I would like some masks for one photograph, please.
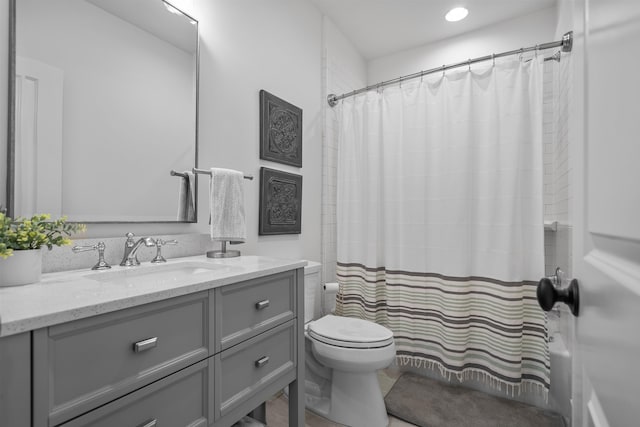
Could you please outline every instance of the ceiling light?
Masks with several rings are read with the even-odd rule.
[[[468,15],[468,11],[466,8],[462,7],[457,7],[452,9],[445,15],[445,19],[450,22],[454,22],[459,21],[463,19]]]

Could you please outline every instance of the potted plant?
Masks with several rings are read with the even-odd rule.
[[[42,258],[41,247],[45,246],[50,249],[54,246],[68,245],[72,243],[70,237],[75,233],[85,231],[87,227],[83,224],[73,223],[67,223],[64,216],[54,221],[50,221],[50,214],[38,214],[28,218],[19,217],[15,219],[7,217],[4,213],[0,213],[0,286],[10,286],[38,282],[41,276],[42,266]]]

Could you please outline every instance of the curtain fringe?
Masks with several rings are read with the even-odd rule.
[[[450,382],[453,376],[461,383],[471,380],[475,380],[488,385],[493,389],[504,393],[508,396],[514,397],[526,392],[543,397],[545,403],[548,403],[548,389],[540,383],[524,380],[519,384],[513,384],[505,381],[490,374],[485,371],[473,368],[465,368],[462,372],[453,370],[445,367],[442,363],[417,356],[396,355],[396,364],[399,366],[410,366],[414,368],[429,370],[434,371],[438,370],[441,376]]]

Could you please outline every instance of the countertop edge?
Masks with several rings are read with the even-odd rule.
[[[305,267],[308,261],[303,260],[289,260],[266,257],[253,257],[260,260],[271,261],[274,265],[266,267],[249,269],[242,272],[200,282],[190,283],[156,291],[145,292],[137,295],[118,297],[93,303],[89,302],[81,306],[69,308],[63,308],[45,313],[43,311],[27,313],[25,309],[25,315],[15,314],[8,319],[0,309],[0,338],[36,330],[42,328],[138,306],[190,294],[217,288],[235,283]],[[175,262],[201,260],[197,257],[174,258]],[[63,277],[65,272],[60,273],[50,273],[49,277]],[[69,272],[69,274],[86,274],[91,271],[84,270],[80,272]],[[20,294],[21,289],[15,288],[10,291]],[[230,263],[239,263],[237,259]],[[78,286],[82,286],[82,282],[78,281]],[[55,282],[47,286],[56,286]],[[217,262],[224,265],[224,261]]]

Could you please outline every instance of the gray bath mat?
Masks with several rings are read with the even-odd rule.
[[[387,412],[396,417],[422,427],[564,427],[564,422],[561,416],[526,404],[492,396],[484,393],[459,386],[451,385],[428,378],[405,372],[393,386],[385,398]]]

